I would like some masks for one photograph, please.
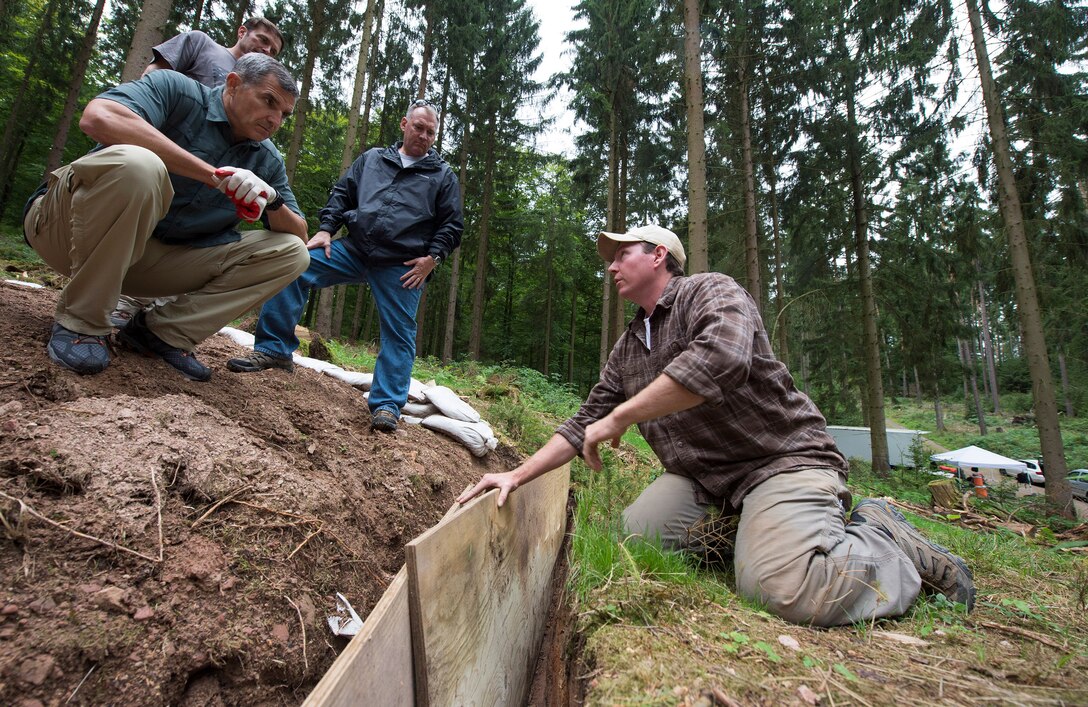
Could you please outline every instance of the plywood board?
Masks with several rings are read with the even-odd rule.
[[[552,572],[565,531],[569,465],[565,465],[512,492],[503,508],[496,507],[496,490],[488,493],[407,545],[412,642],[415,655],[417,704],[424,705],[524,705],[547,611]]]
[[[415,701],[413,661],[408,600],[407,568],[402,567],[364,622],[362,630],[350,642],[305,701],[302,707],[354,707],[367,704],[411,707]],[[435,527],[439,526],[454,515],[461,505],[454,503]]]
[[[363,624],[363,629],[353,638],[303,704],[306,707],[356,707],[360,705],[382,705],[411,707],[414,703],[413,670],[408,599],[407,570],[403,566]]]

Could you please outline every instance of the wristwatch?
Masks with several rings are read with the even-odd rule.
[[[277,194],[276,198],[267,204],[264,211],[276,211],[284,205],[285,201],[281,195]]]
[[[436,268],[440,265],[443,259],[442,255],[430,254],[430,256],[434,261],[435,265],[433,266]]]

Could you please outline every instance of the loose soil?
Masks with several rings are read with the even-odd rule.
[[[45,352],[57,291],[0,286],[0,539],[0,705],[297,705],[326,671],[344,644],[325,625],[339,591],[365,617],[404,561],[404,544],[439,520],[459,492],[485,472],[507,470],[516,459],[504,446],[480,460],[455,441],[404,423],[392,436],[370,432],[367,406],[358,390],[307,369],[246,375],[227,373],[224,361],[244,351],[224,336],[216,335],[197,347],[197,356],[216,371],[208,384],[187,381],[159,360],[118,351],[107,371],[82,377],[51,363]]]

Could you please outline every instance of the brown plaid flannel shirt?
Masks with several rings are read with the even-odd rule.
[[[823,416],[809,398],[796,388],[786,366],[776,359],[752,297],[731,278],[718,272],[671,278],[650,317],[651,348],[646,347],[645,313],[641,308],[615,346],[597,383],[578,412],[556,431],[581,452],[585,428],[643,389],[662,372],[707,401],[699,406],[639,424],[640,431],[662,463],[666,471],[694,479],[707,493],[697,493],[698,501],[717,503],[726,513],[739,508],[747,491],[779,472],[803,468],[829,468],[846,473],[847,465],[827,431]]]

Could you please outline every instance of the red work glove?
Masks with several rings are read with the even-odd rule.
[[[250,170],[230,167],[223,167],[216,170],[214,174],[220,180],[216,187],[229,197],[235,205],[238,217],[252,223],[259,219],[267,203],[276,198],[276,191],[259,177]]]

